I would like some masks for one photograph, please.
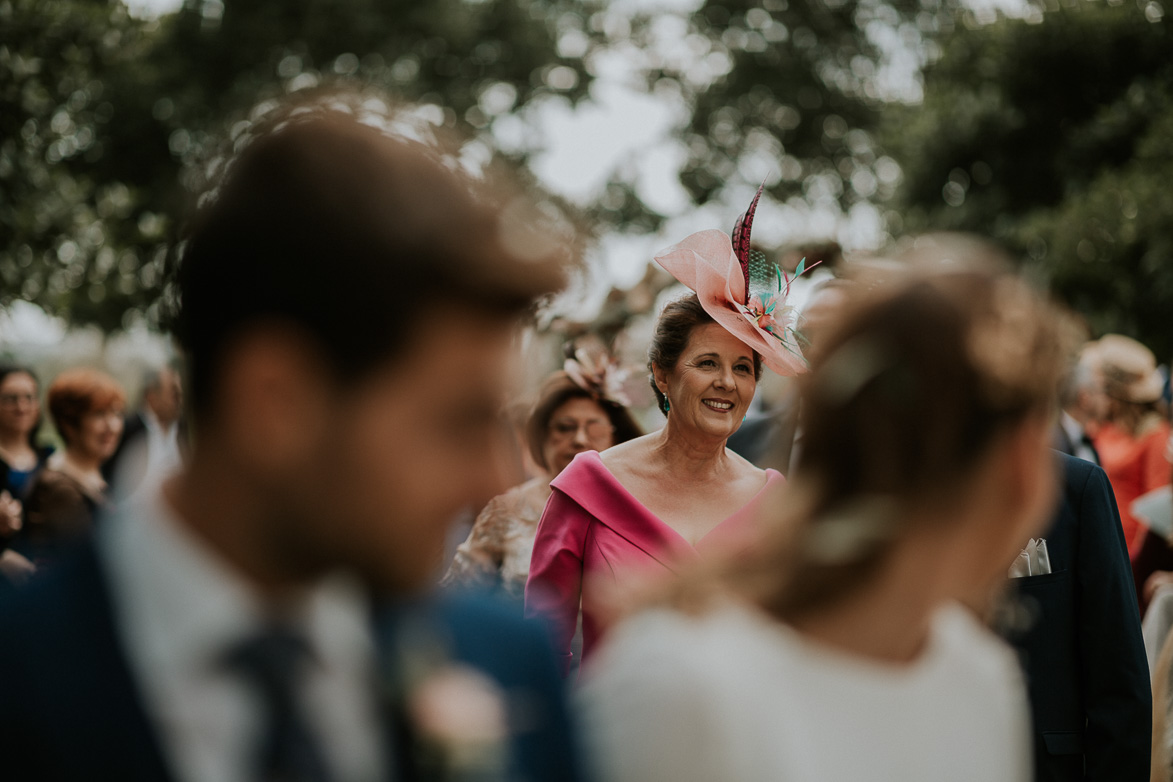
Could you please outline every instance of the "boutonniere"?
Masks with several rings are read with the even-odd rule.
[[[492,680],[470,667],[453,664],[436,669],[409,692],[407,712],[416,727],[421,749],[434,770],[443,772],[436,779],[456,780],[474,779],[479,780],[504,779],[508,763],[508,725],[504,693]]]
[[[476,669],[453,659],[439,630],[425,621],[402,621],[395,634],[395,643],[384,661],[384,688],[393,704],[401,739],[396,751],[411,770],[406,773],[412,779],[442,782],[503,782],[509,778],[511,732],[506,694],[495,681]]]

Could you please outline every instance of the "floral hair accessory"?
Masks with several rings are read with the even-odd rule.
[[[818,262],[807,267],[803,258],[792,276],[768,261],[763,253],[751,249],[750,238],[753,219],[764,185],[758,190],[748,210],[737,220],[731,237],[715,229],[697,232],[657,255],[654,259],[681,283],[696,292],[701,305],[716,322],[759,354],[766,365],[780,375],[791,376],[804,372],[807,366],[801,351],[794,307],[786,303],[794,279],[817,266]]]
[[[630,375],[630,370],[621,366],[604,348],[595,346],[579,346],[571,343],[566,346],[566,357],[563,368],[572,381],[581,388],[587,391],[597,400],[606,400],[625,407],[630,406],[631,402],[624,390],[624,386]]]

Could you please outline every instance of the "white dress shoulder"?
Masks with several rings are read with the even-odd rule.
[[[934,618],[930,644],[915,662],[901,666],[876,663],[816,643],[751,608],[730,603],[697,617],[661,609],[644,613],[618,626],[585,675],[579,694],[591,753],[600,762],[599,777],[610,782],[711,782],[715,780],[809,782],[1025,782],[1031,777],[1029,714],[1022,678],[1013,652],[958,606],[943,608]]]

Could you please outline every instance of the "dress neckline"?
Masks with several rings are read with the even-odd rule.
[[[723,537],[725,532],[757,505],[768,490],[784,478],[775,470],[766,468],[767,482],[754,496],[707,532],[693,545],[674,528],[653,513],[628,490],[603,463],[597,450],[577,454],[571,464],[551,482],[551,486],[567,495],[598,520],[671,569],[669,560],[681,557],[694,560],[712,539]],[[645,523],[633,522],[633,515]],[[663,558],[665,550],[672,556]],[[635,513],[621,511],[629,508]]]

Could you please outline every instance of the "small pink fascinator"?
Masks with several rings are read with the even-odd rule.
[[[680,282],[695,292],[703,308],[715,321],[761,356],[763,363],[780,375],[793,376],[806,370],[807,365],[802,353],[795,327],[796,312],[787,303],[791,281],[819,264],[807,267],[803,258],[792,277],[767,260],[762,252],[750,249],[750,234],[755,213],[764,185],[758,190],[748,210],[737,220],[731,237],[718,230],[712,229],[697,232],[655,256],[655,260]]]
[[[631,402],[624,391],[624,386],[630,375],[630,370],[622,366],[602,347],[590,345],[581,346],[569,344],[565,347],[566,357],[563,368],[565,372],[576,385],[592,394],[595,399],[610,401],[624,407],[630,406]]]

